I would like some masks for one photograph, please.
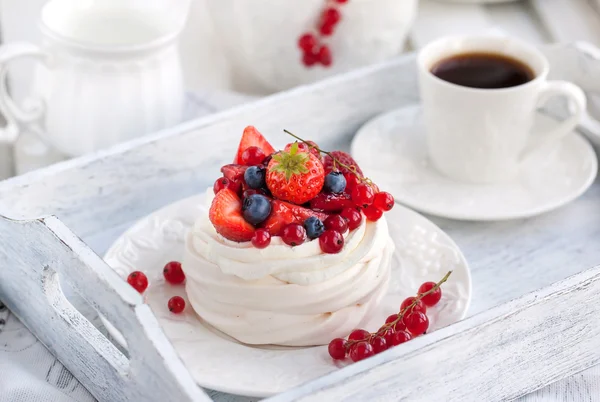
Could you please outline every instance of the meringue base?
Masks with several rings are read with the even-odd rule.
[[[295,248],[282,244],[276,244],[262,250],[251,247],[246,253],[261,253],[265,261],[253,261],[250,266],[258,264],[269,267],[272,273],[258,278],[239,277],[249,272],[251,268],[238,274],[224,273],[240,262],[228,264],[226,260],[244,248],[243,244],[233,244],[215,233],[210,233],[209,229],[203,222],[194,229],[202,229],[203,235],[198,238],[198,231],[192,231],[187,238],[183,266],[187,278],[186,289],[191,306],[201,318],[217,329],[243,343],[254,345],[311,346],[328,344],[334,337],[344,337],[354,329],[361,326],[369,319],[387,291],[390,279],[391,257],[395,247],[389,235],[386,220],[382,218],[377,223],[365,222],[357,229],[346,236],[348,249],[336,255],[316,254],[310,257],[294,258],[294,254],[304,255],[310,248],[319,247],[316,240]],[[295,282],[291,283],[288,278],[291,268]],[[238,249],[225,252],[222,248],[228,246]],[[323,260],[328,261],[327,268],[320,268]],[[273,259],[272,254],[277,254],[280,259]],[[302,269],[296,266],[302,262]]]

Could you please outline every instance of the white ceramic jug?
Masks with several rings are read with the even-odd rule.
[[[26,43],[4,44],[0,49],[0,111],[7,118],[9,125],[16,125],[22,130],[44,133],[45,140],[58,150],[68,156],[77,156],[177,124],[181,121],[184,101],[184,87],[176,39],[185,23],[185,12],[189,4],[188,0],[167,1],[163,0],[52,0],[42,8],[40,25],[43,36],[42,48]],[[26,102],[24,107],[15,104],[8,94],[6,80],[8,65],[14,60],[29,57],[42,61],[34,78],[35,101]]]

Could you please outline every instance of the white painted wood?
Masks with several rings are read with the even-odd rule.
[[[534,11],[540,19],[548,31],[553,41],[563,43],[575,41],[585,41],[593,44],[597,46],[600,45],[600,13],[590,0],[529,0]]]
[[[447,4],[434,0],[421,0],[419,4],[419,12],[410,34],[411,42],[418,48],[422,47],[429,42],[445,35],[458,35],[479,34],[487,32],[493,33],[497,31],[485,10],[484,6],[475,4]]]
[[[484,7],[489,20],[492,24],[505,33],[509,35],[513,35],[532,43],[539,45],[552,41],[546,29],[530,5],[528,1],[520,0],[519,1],[507,2],[498,4],[488,5]]]
[[[0,275],[0,293],[4,303],[61,361],[92,394],[101,401],[206,401],[210,400],[195,384],[164,335],[148,306],[143,303],[142,298],[80,240],[54,216],[31,221],[13,221],[0,216]],[[67,283],[92,305],[97,308],[125,334],[129,347],[129,360],[85,318],[78,312],[64,296],[59,279]]]
[[[135,220],[166,204],[201,191],[211,185],[220,165],[231,160],[244,125],[254,124],[279,146],[289,140],[280,132],[285,128],[314,139],[327,149],[347,146],[352,135],[361,124],[378,113],[418,100],[414,56],[409,55],[379,66],[375,66],[267,98],[252,104],[188,123],[177,128],[94,155],[73,160],[0,183],[0,213],[13,217],[35,217],[54,213],[98,253],[105,251],[115,237]],[[499,223],[473,223],[432,219],[453,237],[465,253],[472,266],[474,292],[471,314],[478,313],[595,265],[600,261],[599,237],[600,217],[597,207],[600,202],[600,187],[596,183],[584,196],[568,206],[534,219]],[[2,266],[10,266],[28,253],[21,249],[31,249],[32,237],[26,241],[14,236],[12,226],[2,226],[1,242],[16,242],[19,248],[11,253],[10,264],[5,254]],[[17,303],[23,299],[12,296],[11,308],[16,307],[34,333],[43,335],[47,329],[34,318],[27,319],[28,306]],[[95,277],[79,265],[78,274],[86,296],[97,304],[100,300],[94,295]],[[541,373],[540,385],[567,373],[561,367]],[[65,362],[73,355],[55,344],[50,347]],[[84,339],[75,336],[69,348],[79,348]],[[217,399],[231,401],[237,398],[219,394]],[[597,68],[586,76],[593,82]],[[0,289],[10,286],[3,279]],[[46,243],[32,241],[39,248]],[[587,79],[581,77],[581,84],[589,84]],[[93,353],[87,360],[95,360]]]
[[[318,400],[327,401],[349,400],[364,401],[452,401],[469,402],[510,400],[538,389],[549,383],[579,372],[600,362],[600,304],[592,302],[600,291],[600,266],[560,282],[426,336],[414,340],[362,362],[350,366],[269,400],[273,402]]]

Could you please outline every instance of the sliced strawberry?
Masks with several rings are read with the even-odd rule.
[[[320,193],[314,198],[310,201],[310,208],[314,210],[318,210],[327,212],[331,213],[335,212],[339,212],[347,207],[353,207],[354,205],[349,194],[345,193],[338,194],[334,194]]]
[[[225,177],[231,181],[242,181],[244,174],[248,167],[249,166],[245,166],[237,164],[229,164],[222,167],[221,171]]]
[[[244,130],[238,149],[234,162],[234,164],[242,164],[242,154],[248,147],[255,146],[261,148],[266,156],[268,156],[274,152],[275,150],[271,145],[264,137],[256,128],[252,126],[247,126]]]
[[[350,173],[349,169],[341,165],[342,164],[346,166],[354,166],[357,172],[360,176],[364,176],[362,171],[356,162],[348,153],[341,151],[331,151],[331,156],[327,155],[323,158],[323,162],[325,170],[325,174],[327,174],[333,170],[334,164],[333,156],[340,164],[335,164],[337,170],[343,173]]]
[[[230,240],[238,242],[250,241],[254,234],[255,228],[243,218],[242,211],[242,203],[236,192],[226,188],[216,194],[209,211],[209,218],[218,233]]]
[[[262,225],[266,229],[274,236],[280,235],[280,233],[283,227],[291,223],[303,224],[306,219],[312,216],[316,217],[323,221],[329,216],[324,213],[315,211],[296,205],[279,200],[274,200],[271,204],[272,210],[270,215]]]

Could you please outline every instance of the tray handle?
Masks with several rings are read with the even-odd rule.
[[[33,333],[75,376],[97,399],[109,401],[210,401],[209,397],[197,386],[166,337],[148,306],[144,304],[141,296],[129,286],[55,216],[26,221],[14,220],[0,216],[0,296],[8,307]],[[67,283],[89,303],[117,326],[128,342],[129,359],[122,353],[67,300],[60,286],[61,280]]]

